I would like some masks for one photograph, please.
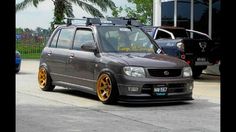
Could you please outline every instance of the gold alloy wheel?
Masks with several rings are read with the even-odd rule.
[[[47,72],[45,68],[41,67],[39,70],[38,75],[38,83],[39,81],[40,88],[44,88],[46,86],[47,78]]]
[[[111,94],[112,86],[110,77],[106,74],[102,74],[99,78],[97,84],[97,92],[98,96],[101,101],[105,101],[109,99],[107,98],[109,98]]]

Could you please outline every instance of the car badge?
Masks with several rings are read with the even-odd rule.
[[[168,76],[169,75],[169,71],[164,71],[164,75]]]
[[[205,48],[207,47],[207,43],[205,42],[199,42],[199,46],[202,48],[201,52],[205,52]]]

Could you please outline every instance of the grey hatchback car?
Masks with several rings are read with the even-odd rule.
[[[182,101],[193,100],[192,95],[193,86],[192,71],[188,64],[180,59],[165,55],[151,37],[140,29],[131,25],[125,25],[113,24],[107,22],[104,24],[100,21],[94,24],[90,22],[86,24],[71,24],[58,26],[54,31],[49,39],[47,44],[43,50],[41,56],[38,75],[38,80],[40,88],[44,91],[52,91],[57,86],[75,88],[81,91],[90,93],[98,96],[99,100],[105,104],[111,104],[118,101],[129,102],[163,102]]]

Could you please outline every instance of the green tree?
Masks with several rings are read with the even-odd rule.
[[[62,24],[64,23],[63,19],[64,21],[65,16],[70,17],[74,17],[72,5],[73,4],[77,5],[95,17],[104,17],[100,11],[93,6],[97,6],[104,12],[106,12],[108,7],[111,9],[115,8],[116,7],[113,1],[111,0],[50,0],[53,2],[54,6],[54,19],[52,23],[50,24]],[[46,0],[24,0],[23,2],[16,4],[16,12],[17,12],[24,9],[31,4],[32,4],[36,7],[37,7],[39,3],[44,1]]]
[[[120,16],[121,12],[124,11],[127,13],[127,17],[134,18],[138,19],[141,22],[145,24],[151,24],[152,22],[153,6],[153,0],[128,0],[128,2],[136,5],[136,7],[137,8],[133,9],[129,7],[122,8],[120,7],[113,8],[112,13],[113,16],[115,17]]]
[[[16,28],[16,34],[22,34],[24,31],[22,28]]]

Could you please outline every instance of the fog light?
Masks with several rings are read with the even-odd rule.
[[[140,89],[137,87],[128,87],[128,91],[132,92],[136,92]]]
[[[193,88],[193,83],[189,83],[188,86],[190,91],[191,90],[192,92]]]
[[[192,87],[194,86],[190,85],[189,88],[191,90],[194,88]]]

